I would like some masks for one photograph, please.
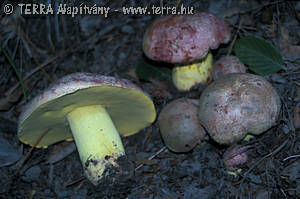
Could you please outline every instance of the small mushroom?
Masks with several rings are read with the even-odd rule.
[[[182,98],[175,100],[165,106],[161,112],[158,118],[158,122],[161,134],[165,144],[171,150],[175,152],[185,152],[189,151],[195,147],[196,145],[204,140],[206,133],[199,121],[197,116],[199,103],[198,100]]]
[[[219,78],[221,76],[226,74],[235,73],[246,73],[246,68],[244,64],[235,56],[223,56],[225,57],[221,57],[218,61],[213,64],[212,73],[213,80],[215,80]]]
[[[200,122],[205,128],[211,137],[217,142],[221,144],[229,145],[239,141],[245,137],[248,133],[256,135],[260,134],[267,130],[275,124],[280,111],[281,104],[280,99],[276,91],[269,82],[261,76],[245,73],[226,74],[210,84],[203,92],[200,97],[199,112],[199,118]]]
[[[153,60],[158,61],[176,64],[173,70],[173,82],[177,88],[182,91],[188,91],[195,85],[202,83],[207,83],[211,80],[212,56],[209,52],[209,49],[216,49],[222,43],[227,43],[230,39],[230,29],[224,20],[220,19],[209,13],[197,13],[193,15],[174,15],[164,16],[157,19],[148,27],[145,33],[143,41],[143,50],[147,57]]]
[[[227,150],[224,154],[223,159],[225,166],[226,169],[230,171],[235,171],[237,170],[248,161],[248,156],[247,151],[248,147],[244,146],[236,145],[238,146],[234,146],[228,149]]]
[[[136,133],[153,122],[156,116],[154,105],[149,96],[128,80],[87,73],[75,73],[64,77],[51,86],[41,94],[37,96],[29,103],[25,107],[19,118],[18,129],[18,135],[21,142],[32,146],[36,142],[43,132],[48,131],[36,147],[45,147],[63,140],[70,140],[74,139],[76,144],[86,177],[95,185],[99,183],[103,176],[108,174],[111,170],[109,169],[119,168],[118,161],[120,158],[124,159],[125,153],[120,136],[128,136]]]

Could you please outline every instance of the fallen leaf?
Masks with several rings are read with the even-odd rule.
[[[172,96],[170,92],[167,90],[169,89],[167,84],[163,81],[161,80],[157,80],[152,78],[148,79],[150,80],[152,87],[152,96],[158,98],[168,99],[172,98]]]
[[[300,41],[294,37],[290,37],[289,34],[289,30],[286,28],[281,26],[280,29],[281,39],[279,43],[279,47],[281,52],[284,57],[291,61],[295,61],[298,59],[300,59],[300,47],[299,45],[295,45]]]
[[[65,158],[76,150],[76,146],[74,142],[62,142],[62,143],[55,145],[53,149],[50,153],[48,157],[47,163],[52,164],[53,164],[60,161]]]
[[[138,81],[140,79],[137,77],[136,70],[135,69],[131,69],[128,73],[127,71],[127,75],[134,79],[134,80]]]
[[[252,35],[247,35],[237,40],[234,46],[234,51],[237,57],[245,64],[247,64],[249,69],[257,74],[262,75],[266,75],[275,73],[282,69],[286,70],[285,66],[283,65],[283,61],[282,57],[280,53],[271,43],[267,41],[262,38]]]
[[[281,52],[285,58],[286,58],[291,61],[296,61],[296,60],[300,59],[300,46],[296,45],[294,45],[290,44],[288,40],[284,39],[280,40],[280,48]]]
[[[298,129],[296,130],[300,129],[300,107],[295,107],[294,110],[294,125],[295,129]]]
[[[8,166],[13,164],[17,162],[20,159],[21,155],[21,154],[17,148],[8,142],[9,141],[3,138],[0,138],[0,167]]]
[[[10,109],[13,105],[15,103],[19,100],[22,94],[22,91],[19,89],[17,89],[14,93],[5,97],[0,98],[0,111],[6,111]]]
[[[170,80],[171,78],[171,70],[167,67],[166,67],[168,64],[157,63],[146,59],[147,58],[141,57],[140,60],[139,60],[135,71],[139,79],[147,81],[151,78],[161,80]]]

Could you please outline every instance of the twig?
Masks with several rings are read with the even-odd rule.
[[[35,73],[43,68],[49,64],[54,61],[58,58],[63,56],[69,52],[69,50],[74,49],[74,46],[68,50],[61,53],[47,60],[43,63],[28,73],[23,77],[23,81],[25,81]],[[7,91],[5,93],[6,97],[7,96],[11,95],[19,86],[20,84],[19,82],[17,83],[11,88]]]
[[[239,32],[239,31],[241,28],[241,27],[243,20],[241,19],[237,30],[231,43],[228,51],[226,55],[229,56],[231,53],[234,45],[237,38],[237,36]]]
[[[291,80],[292,82],[298,86],[300,86],[300,83],[299,83],[295,81]]]
[[[281,161],[286,161],[293,158],[296,158],[300,157],[300,154],[296,155],[293,155],[285,158]]]
[[[292,130],[294,137],[296,133],[294,123],[292,122],[293,120],[287,105],[283,98],[284,97],[280,97],[284,108],[285,108],[288,115],[288,121],[290,122],[288,122],[290,130]]]
[[[33,150],[41,140],[48,132],[50,129],[47,129],[36,141],[32,146],[30,150],[29,150],[21,163],[17,169],[15,173],[15,174],[19,174],[18,173],[24,164],[25,162],[29,157]]]
[[[158,155],[163,152],[166,148],[166,146],[164,146],[164,147],[160,149],[160,150],[150,157],[149,156],[148,160],[151,160]],[[135,172],[136,171],[144,165],[145,164],[141,164],[135,168]]]
[[[27,99],[26,92],[24,84],[24,78],[22,78],[22,77],[17,69],[15,64],[14,62],[6,52],[4,48],[3,48],[1,44],[0,45],[0,51],[2,51],[9,63],[12,67],[17,76],[17,77],[19,81],[18,80],[18,85],[21,84],[22,89],[24,96],[26,102]]]
[[[229,16],[226,17],[230,17],[241,14],[246,14],[250,12],[258,13],[259,11],[268,6],[274,5],[275,4],[286,3],[286,1],[276,1],[274,2],[269,2],[262,5],[260,5],[254,8],[249,8],[251,9],[241,11],[233,14]]]
[[[83,180],[84,180],[84,178],[86,177],[82,176],[81,177],[67,184],[66,187],[68,187],[77,183]]]
[[[55,60],[66,55],[71,52],[77,51],[79,49],[84,46],[90,41],[92,41],[99,38],[100,36],[100,38],[104,35],[111,31],[113,29],[108,29],[110,30],[104,30],[98,34],[96,34],[85,41],[79,44],[75,44],[68,49],[57,55],[45,61],[45,62],[38,66],[34,69],[24,76],[23,81],[27,80],[30,77],[35,73],[43,68]],[[20,85],[19,82],[16,84],[11,88],[7,91],[5,93],[6,96],[11,95],[19,86]]]

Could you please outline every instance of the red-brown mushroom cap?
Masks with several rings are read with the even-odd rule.
[[[243,164],[247,163],[248,159],[248,156],[247,151],[248,147],[246,146],[236,145],[226,150],[226,151],[223,156],[223,159],[226,169],[230,171],[234,171],[240,168]]]
[[[241,140],[248,133],[257,135],[267,130],[275,124],[280,111],[281,104],[280,99],[276,91],[269,82],[260,76],[246,73],[235,73],[231,74],[228,74],[221,77],[209,85],[203,92],[200,97],[199,112],[199,118],[200,122],[215,141],[221,144],[232,144]]]
[[[183,63],[190,62],[204,58],[208,52],[209,49],[215,49],[222,43],[227,43],[230,39],[230,29],[224,20],[220,19],[209,13],[198,13],[193,15],[172,15],[160,17],[153,22],[146,31],[143,42],[143,50],[148,57],[153,60],[174,63]]]

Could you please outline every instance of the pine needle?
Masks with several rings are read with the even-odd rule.
[[[4,49],[0,43],[0,52],[1,50],[8,61],[10,65],[13,69],[16,74],[17,77],[21,85],[22,90],[24,97],[26,103],[27,101],[27,97],[25,88],[23,80],[19,72],[16,67],[15,63],[14,62]]]

